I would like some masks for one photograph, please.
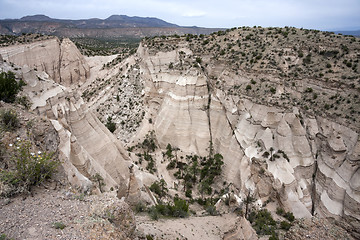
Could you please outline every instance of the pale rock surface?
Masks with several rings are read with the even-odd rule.
[[[223,239],[226,240],[249,239],[247,240],[257,240],[258,238],[256,233],[254,229],[252,228],[250,223],[243,217],[239,217],[237,220],[237,226],[229,232],[225,233]]]
[[[141,194],[139,185],[134,173],[130,168],[130,176],[128,185],[128,189],[126,194],[125,201],[131,206],[135,206],[138,202],[139,204],[141,197],[140,199]]]
[[[66,38],[61,41],[57,38],[50,39],[37,42],[11,46],[0,48],[0,54],[3,58],[5,60],[20,66],[27,66],[32,69],[35,69],[46,72],[54,81],[65,86],[69,86],[75,84],[82,84],[89,75],[89,67],[84,58],[76,47],[75,44]]]
[[[96,184],[92,184],[91,179],[94,175],[98,174],[103,177],[105,185],[103,189],[107,191],[111,188],[117,189],[121,184],[127,184],[129,177],[128,166],[131,165],[129,157],[120,143],[94,115],[94,114],[86,109],[80,96],[73,92],[69,89],[54,82],[45,74],[24,68],[23,76],[25,81],[29,83],[25,88],[28,95],[34,104],[30,107],[40,114],[49,118],[60,135],[59,156],[62,161],[69,180],[73,185],[86,192],[91,191],[91,187],[96,187]]]

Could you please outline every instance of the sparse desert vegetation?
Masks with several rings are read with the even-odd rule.
[[[262,104],[287,108],[295,106],[310,114],[325,116],[334,120],[352,127],[359,126],[358,119],[360,109],[359,90],[360,92],[359,73],[360,69],[359,62],[359,39],[352,36],[345,36],[329,32],[324,32],[316,30],[298,29],[293,27],[277,28],[247,27],[240,27],[217,32],[207,35],[163,36],[145,39],[144,44],[154,52],[163,51],[167,52],[174,50],[176,45],[185,44],[192,50],[193,55],[180,55],[180,61],[172,64],[172,71],[185,72],[193,68],[201,67],[209,76],[211,86],[222,90],[229,95],[245,95]],[[228,77],[218,78],[219,72],[212,70],[216,67],[227,71],[232,74]],[[234,78],[233,84],[228,84],[227,78]],[[237,81],[241,78],[246,80]]]

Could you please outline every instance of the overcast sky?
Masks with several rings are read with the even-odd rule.
[[[217,27],[231,28],[231,27],[260,25],[264,27],[273,26],[291,26],[324,30],[351,30],[360,29],[360,0],[221,0],[217,1],[209,0],[0,0],[0,19],[11,18],[20,18],[27,15],[44,14],[50,17],[64,19],[106,18],[111,15],[116,14],[132,16],[151,17],[157,17],[169,22],[184,26]]]

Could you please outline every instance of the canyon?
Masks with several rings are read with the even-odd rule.
[[[244,217],[227,216],[236,208],[246,210],[251,196],[251,208],[258,209],[266,208],[274,213],[277,207],[291,213],[298,219],[309,219],[315,217],[335,220],[355,238],[360,238],[360,139],[359,135],[360,89],[359,71],[360,41],[354,37],[325,32],[292,28],[252,28],[244,27],[218,32],[208,35],[196,35],[149,37],[142,40],[135,54],[119,61],[115,55],[84,57],[70,40],[54,38],[0,48],[2,58],[1,71],[12,71],[27,83],[22,92],[31,100],[30,111],[50,122],[58,136],[58,155],[69,183],[80,192],[88,193],[116,192],[117,197],[134,206],[140,202],[155,206],[159,200],[156,194],[148,189],[154,182],[164,180],[168,191],[165,201],[170,201],[175,195],[187,200],[217,196],[216,209],[222,213],[215,222],[229,223],[219,235],[225,239],[257,239],[257,235]],[[200,181],[195,180],[192,188],[188,187],[184,176],[198,157],[202,163],[217,156],[222,158],[221,172],[204,192]],[[155,231],[150,224],[144,222],[138,227],[146,234],[153,234],[159,238],[161,233]],[[102,187],[91,179],[97,173],[103,180]],[[107,121],[115,123],[116,129],[112,132],[105,126]],[[203,211],[196,203],[192,210],[201,215]],[[233,205],[224,203],[227,198],[234,199]],[[181,189],[191,189],[191,198]],[[173,161],[177,161],[174,169],[168,166]]]

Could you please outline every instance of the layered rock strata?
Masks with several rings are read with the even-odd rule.
[[[297,107],[285,108],[262,105],[245,96],[229,95],[220,88],[215,87],[213,79],[229,78],[227,84],[234,85],[239,81],[246,81],[247,76],[233,76],[221,64],[214,69],[204,68],[187,43],[180,42],[178,46],[169,51],[155,51],[144,44],[139,47],[138,52],[142,76],[145,81],[145,103],[156,119],[153,125],[158,143],[163,149],[168,143],[187,154],[197,154],[204,157],[211,151],[222,153],[224,161],[222,180],[233,183],[243,197],[249,192],[255,196],[262,203],[269,199],[278,199],[283,207],[293,212],[296,217],[309,217],[314,214],[341,219],[351,219],[352,229],[356,229],[359,222],[360,193],[357,181],[360,177],[359,164],[359,137],[356,131],[323,118],[304,114]],[[188,62],[193,62],[194,66],[189,66]]]
[[[40,73],[27,68],[23,68],[23,74],[24,80],[28,83],[25,89],[33,103],[31,108],[40,115],[45,116],[51,121],[60,136],[59,153],[69,180],[73,185],[79,187],[83,191],[89,191],[93,185],[91,181],[97,173],[103,178],[104,190],[108,191],[112,188],[116,189],[121,185],[126,185],[129,178],[128,168],[130,159],[120,143],[98,119],[84,105],[81,97],[67,88],[52,81],[45,72]]]

